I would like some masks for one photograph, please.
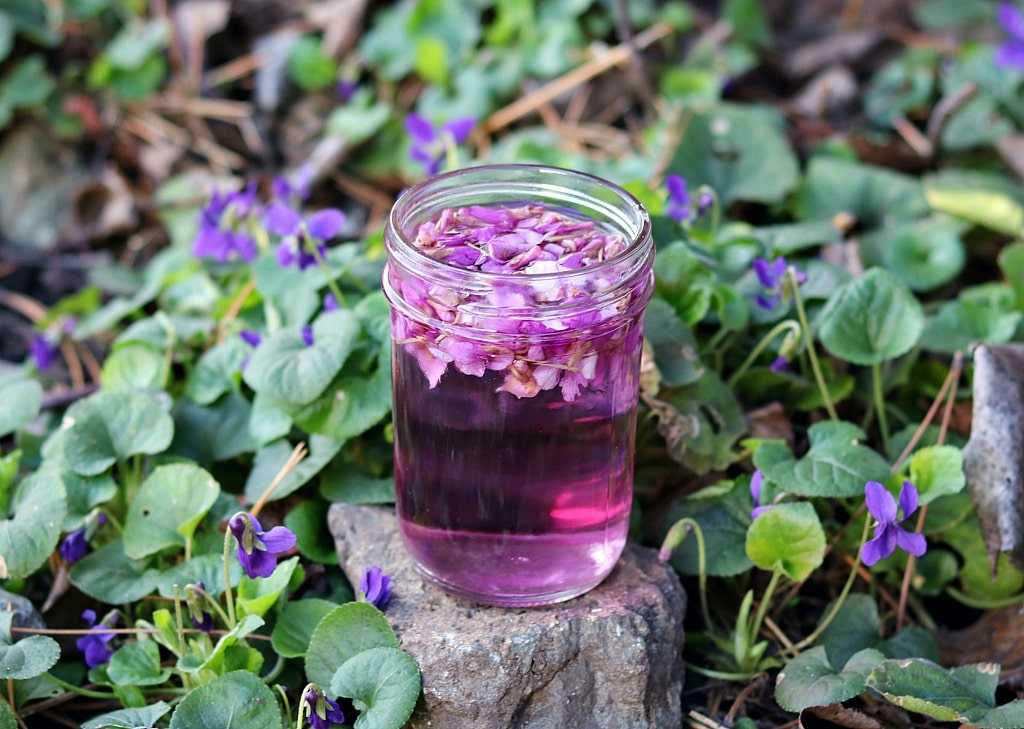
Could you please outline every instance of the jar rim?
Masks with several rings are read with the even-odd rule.
[[[617,184],[593,174],[550,165],[517,163],[513,164],[486,164],[463,168],[427,177],[404,190],[395,201],[388,215],[386,227],[401,244],[401,249],[415,258],[418,264],[441,271],[466,273],[485,281],[499,283],[520,282],[527,280],[543,282],[563,278],[567,275],[589,272],[598,273],[638,255],[646,248],[653,248],[652,225],[648,211],[635,196]],[[636,222],[635,229],[627,230],[616,229],[627,241],[622,251],[602,261],[575,270],[525,274],[518,272],[488,272],[452,265],[428,256],[413,243],[399,222],[401,216],[410,212],[418,197],[434,188],[446,189],[445,184],[464,176],[485,172],[550,175],[584,182],[612,193]],[[490,180],[494,184],[524,184],[523,180],[507,179]],[[573,191],[567,185],[561,184],[562,190]]]

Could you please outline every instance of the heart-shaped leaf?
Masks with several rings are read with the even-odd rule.
[[[315,435],[309,438],[309,455],[288,473],[269,495],[268,500],[272,501],[284,498],[305,484],[323,469],[341,449],[342,442],[323,436]],[[261,497],[292,453],[293,448],[288,441],[279,440],[264,447],[257,451],[253,467],[246,480],[245,492],[249,502],[254,503]]]
[[[69,408],[64,418],[65,435],[64,450],[68,465],[77,473],[88,476],[100,474],[114,464],[136,454],[154,454],[162,452],[170,445],[173,435],[173,420],[155,396],[139,392],[111,392],[101,391]]]
[[[143,707],[121,709],[100,715],[86,721],[81,725],[81,729],[135,729],[155,726],[158,720],[170,711],[170,705],[163,701],[158,701]]]
[[[20,428],[38,415],[42,401],[43,391],[41,386],[35,379],[17,379],[13,381],[0,384],[0,402],[4,403],[0,411],[0,437],[6,436]]]
[[[249,671],[241,670],[227,673],[192,690],[175,709],[170,725],[171,729],[282,729],[281,710],[273,693],[258,676]]]
[[[875,268],[841,288],[828,302],[820,317],[819,336],[824,347],[835,356],[855,364],[874,365],[906,353],[916,344],[923,330],[924,318],[920,304],[907,287],[894,273]]]
[[[262,617],[278,600],[282,592],[286,589],[299,561],[298,555],[279,562],[274,572],[267,578],[251,578],[247,576],[243,577],[238,585],[237,604],[240,615],[256,615]]]
[[[185,544],[186,538],[190,538],[199,522],[215,502],[221,488],[208,472],[192,464],[183,463],[160,466],[145,480],[129,507],[124,526],[123,541],[126,556],[131,559],[140,559],[170,547]]]
[[[313,633],[306,656],[305,665],[308,680],[321,686],[329,686],[337,668],[354,656],[368,649],[382,647],[398,648],[398,640],[386,617],[372,604],[365,602],[352,602],[337,607],[320,621]]]
[[[159,647],[153,640],[139,640],[126,643],[115,651],[106,667],[107,675],[114,684],[125,686],[148,686],[161,684],[167,680],[171,673],[170,669],[161,667]]]
[[[780,571],[793,581],[801,582],[823,562],[826,543],[824,531],[812,505],[806,502],[796,503],[783,503],[770,508],[753,521],[747,533],[746,552],[757,567],[771,571]]]
[[[352,698],[354,706],[362,712],[355,723],[356,729],[392,729],[403,726],[410,717],[421,692],[421,678],[419,669],[415,661],[408,653],[392,647],[379,647],[362,651],[345,662],[332,677],[330,684],[332,694]]]
[[[145,569],[145,565],[140,562],[129,559],[125,554],[122,540],[119,538],[88,554],[72,566],[69,575],[72,584],[84,593],[102,602],[110,604],[122,604],[136,601],[152,592],[157,584],[159,573],[153,569]]]
[[[921,506],[930,503],[939,497],[960,492],[966,484],[966,478],[964,472],[964,460],[960,449],[950,446],[929,446],[916,451],[910,462],[910,479],[918,489]]]
[[[271,637],[274,649],[278,654],[288,658],[305,657],[315,628],[325,616],[339,606],[329,601],[316,598],[290,601],[286,603],[276,623]]]
[[[32,635],[12,643],[10,630],[14,614],[3,610],[0,614],[0,679],[28,679],[41,675],[55,665],[60,655],[60,646],[52,637],[41,635]]]
[[[360,323],[351,310],[339,310],[319,316],[312,325],[313,344],[307,345],[300,327],[292,327],[278,331],[260,344],[253,353],[244,373],[245,382],[257,392],[265,393],[282,402],[299,405],[310,403],[323,393],[343,365],[361,331]]]
[[[928,659],[886,659],[874,669],[868,678],[867,685],[885,696],[894,703],[908,710],[929,715],[943,721],[960,721],[975,724],[995,707],[995,692],[998,685],[1000,666],[994,663],[973,664],[946,669]],[[1004,725],[1002,729],[1020,725]]]
[[[799,712],[811,706],[821,706],[841,702],[865,692],[868,674],[885,659],[879,651],[870,648],[862,650],[852,656],[839,673],[829,664],[824,647],[818,646],[799,655],[788,663],[778,675],[775,692],[776,701],[786,711]]]
[[[40,471],[23,479],[16,488],[11,504],[13,515],[0,521],[0,578],[19,578],[28,576],[44,563],[57,545],[66,513],[66,493],[64,485],[55,473],[48,471]]]
[[[750,569],[752,565],[745,548],[746,534],[751,521],[752,499],[749,489],[749,477],[740,477],[735,483],[725,482],[704,488],[693,494],[678,500],[670,506],[663,523],[665,531],[680,518],[690,517],[700,525],[705,541],[706,574],[718,576],[732,576]],[[700,570],[697,538],[690,534],[673,553],[671,559],[672,565],[685,574],[698,575]]]

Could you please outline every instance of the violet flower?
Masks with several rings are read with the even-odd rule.
[[[693,215],[691,199],[687,189],[687,183],[684,177],[676,174],[669,174],[664,181],[669,194],[668,204],[665,213],[679,224],[687,220]]]
[[[265,225],[270,232],[283,238],[277,249],[277,261],[281,268],[296,264],[301,271],[317,263],[317,257],[323,258],[327,251],[326,242],[337,235],[345,224],[345,215],[341,210],[330,208],[318,211],[305,219],[296,211],[283,202],[275,202],[269,208],[265,217]]]
[[[918,493],[916,487],[909,481],[904,481],[899,498],[899,506],[903,519],[897,519],[897,505],[895,499],[881,483],[874,481],[868,481],[865,487],[865,496],[867,509],[877,522],[873,538],[864,544],[861,553],[863,563],[870,567],[879,561],[892,555],[897,547],[919,558],[925,553],[927,546],[925,537],[921,534],[904,529],[901,525],[916,511],[918,504]]]
[[[46,333],[36,333],[33,337],[30,347],[30,355],[34,362],[37,369],[42,372],[48,370],[53,364],[59,351],[59,344]]]
[[[277,567],[277,556],[293,548],[296,542],[296,535],[284,526],[277,526],[265,532],[256,517],[244,512],[239,512],[229,520],[228,525],[237,542],[237,557],[249,578],[269,577]]]
[[[437,128],[426,118],[413,112],[406,117],[405,128],[412,141],[410,156],[413,160],[423,165],[428,176],[438,173],[448,152],[464,142],[472,131],[477,121],[471,117],[460,117],[449,121]]]
[[[254,238],[244,228],[256,220],[260,208],[256,202],[256,188],[254,182],[244,190],[231,192],[224,195],[215,191],[210,201],[202,210],[200,215],[199,230],[193,245],[193,253],[200,258],[213,258],[223,263],[235,256],[246,262],[252,262],[257,256],[257,248]]]
[[[312,168],[308,163],[302,165],[292,177],[278,176],[273,179],[271,185],[272,192],[275,199],[284,203],[301,203],[308,200],[311,192],[312,174]]]
[[[246,343],[253,347],[258,347],[261,342],[262,338],[260,334],[251,330],[241,330],[239,333],[240,338]]]
[[[790,291],[787,279],[787,272],[789,265],[783,257],[779,256],[772,263],[763,258],[756,258],[753,263],[753,269],[760,283],[766,290],[768,296],[758,295],[756,299],[759,307],[770,310],[774,308],[781,298],[792,298],[794,292]],[[797,285],[806,281],[806,275],[801,272],[796,272]]]
[[[59,549],[64,559],[68,564],[72,564],[85,556],[88,550],[88,545],[98,528],[107,522],[107,516],[100,511],[94,518],[87,517],[84,525],[79,529],[68,534],[61,543]]]
[[[329,292],[324,295],[322,306],[324,312],[330,312],[340,310],[339,304],[334,294]]]
[[[104,632],[111,627],[103,623],[96,625],[96,614],[94,610],[88,609],[82,613],[82,617],[91,629],[89,633],[80,637],[76,641],[77,648],[83,653],[86,665],[90,668],[95,668],[108,662],[114,651],[107,645],[116,635],[112,632]]]
[[[763,483],[763,474],[761,470],[756,470],[752,476],[750,484],[750,490],[753,500],[753,508],[751,512],[751,519],[754,520],[772,508],[772,504],[760,505],[760,499]]]
[[[344,724],[345,718],[337,702],[326,697],[323,691],[315,684],[309,684],[303,692],[299,709],[300,718],[306,711],[307,723],[314,729],[330,729],[331,726]]]
[[[204,583],[201,580],[192,585],[186,585],[185,590],[186,604],[188,608],[193,625],[198,629],[207,634],[211,632],[214,626],[213,615],[204,609],[207,596]]]
[[[790,364],[789,359],[779,354],[773,361],[770,366],[770,371],[777,374],[790,370]]]
[[[374,566],[364,572],[359,586],[360,596],[360,601],[364,601],[372,604],[380,610],[390,601],[392,585],[392,578],[384,573],[380,567]]]
[[[1013,2],[1001,2],[998,7],[996,13],[997,20],[1007,34],[1008,38],[997,47],[994,60],[997,67],[1004,70],[1013,69],[1024,71],[1024,10]]]
[[[312,326],[307,324],[302,327],[301,332],[301,336],[304,343],[306,347],[311,347],[314,343],[314,337],[313,333]]]

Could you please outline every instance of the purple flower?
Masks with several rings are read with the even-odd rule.
[[[265,217],[265,225],[270,232],[283,238],[277,249],[277,263],[284,268],[295,263],[301,271],[317,263],[317,257],[323,258],[327,252],[326,241],[334,237],[339,233],[345,222],[345,214],[339,210],[329,208],[314,213],[304,220],[299,213],[284,203],[276,202],[270,206]]]
[[[301,336],[305,346],[309,347],[313,346],[314,342],[314,338],[312,326],[308,324],[302,327],[301,332]]]
[[[666,178],[665,183],[669,196],[666,214],[680,224],[692,216],[691,200],[687,188],[687,182],[682,176],[675,174],[669,174]]]
[[[84,557],[88,550],[88,545],[98,528],[107,522],[107,515],[99,511],[94,518],[88,516],[84,525],[79,529],[67,535],[60,545],[59,549],[65,561],[69,564],[73,563]]]
[[[358,87],[358,81],[351,79],[344,79],[338,81],[336,85],[336,92],[339,99],[343,104],[347,104],[353,97]]]
[[[864,564],[870,566],[891,555],[897,547],[917,557],[923,556],[927,547],[925,537],[921,534],[906,530],[900,525],[916,511],[918,504],[918,491],[910,481],[904,481],[899,498],[899,507],[902,514],[902,519],[897,520],[897,504],[893,497],[881,483],[869,480],[865,487],[865,496],[867,509],[877,522],[873,538],[864,544],[861,554]]]
[[[788,293],[790,298],[793,292],[788,290],[787,281],[787,270],[789,265],[783,257],[779,256],[772,263],[763,258],[756,258],[753,263],[753,269],[761,285],[766,289],[768,296],[758,295],[756,299],[759,306],[765,309],[773,309],[781,298]],[[806,279],[806,275],[800,272],[796,272],[797,284],[802,284]]]
[[[96,612],[88,608],[82,613],[82,617],[86,622],[92,632],[82,636],[76,640],[76,645],[84,656],[86,665],[90,668],[94,668],[108,662],[114,651],[107,645],[116,635],[111,632],[104,632],[103,629],[111,627],[103,623],[96,625]]]
[[[698,198],[697,213],[696,213],[698,217],[706,214],[714,204],[715,200],[714,195],[707,191],[703,191]]]
[[[241,330],[239,333],[240,338],[252,347],[257,347],[261,342],[261,335],[255,331],[249,330]]]
[[[36,368],[40,371],[46,371],[51,367],[59,351],[59,344],[48,335],[44,333],[37,333],[33,337],[30,347],[30,354],[35,364]]]
[[[290,178],[283,176],[275,177],[270,185],[275,199],[284,202],[304,202],[309,199],[311,191],[312,175],[312,168],[308,163],[302,165],[296,173]]]
[[[198,629],[205,633],[210,633],[214,626],[213,618],[212,614],[204,609],[206,597],[205,587],[204,582],[200,581],[192,585],[186,585],[185,589],[186,603],[189,610],[192,623]]]
[[[340,307],[336,298],[332,293],[328,292],[324,297],[322,307],[325,312],[337,311]]]
[[[423,164],[427,175],[433,175],[440,171],[443,162],[448,151],[461,144],[466,140],[476,124],[476,120],[471,117],[462,117],[451,120],[442,125],[439,129],[423,116],[413,113],[406,117],[405,128],[412,141],[410,156],[414,161]]]
[[[372,604],[379,609],[383,609],[390,599],[391,595],[392,578],[382,572],[381,568],[374,566],[363,573],[359,588],[361,600]]]
[[[213,258],[223,263],[235,255],[243,261],[250,262],[256,258],[257,252],[255,241],[249,233],[238,228],[249,223],[258,211],[255,184],[250,184],[245,190],[232,192],[225,195],[215,192],[207,206],[202,209],[200,216],[199,230],[193,245],[193,251],[196,256],[202,258]]]
[[[229,520],[228,525],[237,542],[237,553],[239,561],[249,578],[270,576],[276,568],[278,555],[293,548],[296,542],[296,535],[286,527],[278,526],[264,532],[256,517],[241,511]]]
[[[323,691],[314,684],[309,684],[303,693],[299,710],[301,718],[303,711],[307,712],[307,723],[315,729],[330,729],[331,726],[344,724],[345,718],[336,701],[327,698]]]
[[[760,498],[763,482],[763,474],[761,470],[756,470],[752,476],[750,484],[750,490],[753,500],[753,508],[751,512],[751,520],[756,519],[768,510],[772,508],[772,504],[760,505]]]
[[[780,373],[790,370],[790,365],[789,360],[784,356],[780,355],[775,358],[770,366],[770,370],[774,373]]]
[[[995,65],[1003,70],[1014,69],[1024,71],[1024,12],[1019,6],[1012,2],[1001,2],[997,8],[996,15],[998,21],[1009,37],[997,47],[995,55]]]

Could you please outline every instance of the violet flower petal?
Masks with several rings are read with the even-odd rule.
[[[343,212],[332,208],[328,208],[312,214],[307,221],[307,230],[311,236],[321,241],[329,240],[338,234],[344,225],[346,218]]]
[[[297,234],[301,226],[302,220],[300,214],[287,205],[279,201],[271,204],[266,213],[264,222],[268,231],[278,236],[291,236]]]
[[[879,523],[890,523],[895,521],[897,514],[897,506],[894,498],[882,484],[876,481],[868,481],[865,487],[865,502],[869,512]]]

